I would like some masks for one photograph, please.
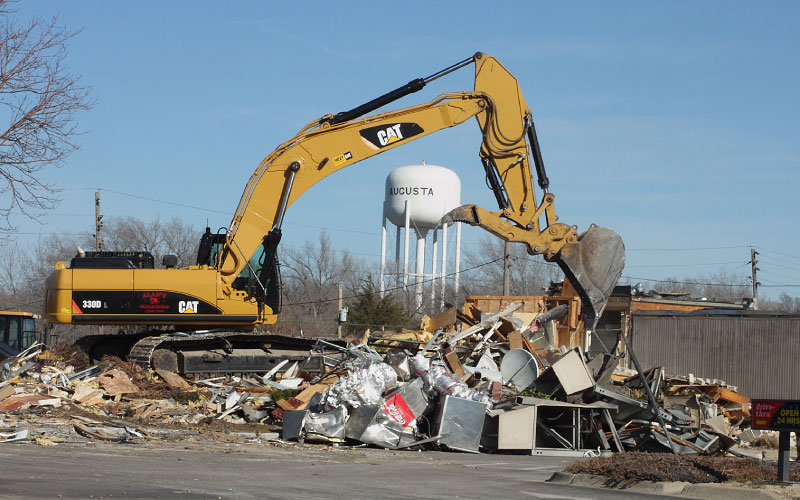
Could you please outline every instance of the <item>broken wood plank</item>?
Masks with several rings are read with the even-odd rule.
[[[522,337],[522,341],[525,348],[527,350],[532,354],[539,365],[540,369],[546,366],[542,359],[537,352],[536,346],[532,344],[524,337]]]
[[[181,389],[192,389],[193,387],[189,382],[184,379],[178,374],[174,372],[160,369],[155,369],[156,373],[171,387]]]
[[[502,311],[485,316],[479,323],[455,334],[449,341],[452,345],[453,344],[471,335],[479,332],[484,329],[490,328],[495,322],[517,310],[523,304],[519,302],[514,302]]]
[[[117,396],[125,394],[134,394],[139,392],[139,388],[135,385],[126,373],[118,369],[112,369],[102,374],[98,377],[98,381],[109,396]]]
[[[445,363],[451,371],[454,374],[458,377],[463,379],[466,375],[460,362],[458,356],[452,349],[449,345],[442,350],[443,355],[443,359]]]
[[[430,319],[426,329],[429,333],[433,333],[439,329],[442,329],[448,331],[455,327],[455,324],[457,320],[457,309],[454,307],[450,307],[437,315]]]
[[[36,394],[29,394],[23,393],[21,394],[16,394],[7,398],[0,403],[0,411],[13,411],[25,405],[34,405],[40,401],[52,399],[48,396]]]
[[[522,335],[519,330],[513,330],[508,335],[509,349],[519,349],[523,348]]]
[[[319,383],[307,387],[295,397],[296,399],[306,403],[308,403],[315,394],[323,392],[329,388],[329,384]]]
[[[121,438],[114,437],[107,434],[100,429],[92,429],[82,424],[73,421],[73,426],[77,433],[83,436],[107,441],[120,441]]]
[[[76,384],[72,398],[73,401],[82,404],[91,405],[104,403],[103,394],[100,390],[81,384]]]
[[[15,387],[11,386],[7,386],[0,389],[0,401],[1,401],[15,394],[17,392],[16,391]]]

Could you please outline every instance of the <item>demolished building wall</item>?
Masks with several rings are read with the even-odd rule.
[[[797,361],[800,357],[800,316],[781,315],[752,311],[730,312],[703,312],[688,314],[669,312],[648,312],[641,311],[633,313],[630,337],[643,366],[663,366],[668,373],[689,374],[708,379],[721,379],[740,388],[741,392],[755,398],[800,398],[800,365]]]

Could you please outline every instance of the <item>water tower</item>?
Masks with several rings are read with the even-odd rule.
[[[411,228],[417,236],[414,279],[415,289],[415,301],[418,309],[422,303],[425,281],[431,282],[431,301],[435,299],[436,284],[441,288],[440,307],[443,307],[448,270],[447,261],[447,225],[440,222],[446,213],[460,205],[461,182],[455,172],[440,166],[423,164],[403,166],[394,169],[387,177],[385,185],[385,196],[382,226],[380,279],[380,293],[382,298],[385,292],[387,220],[396,227],[395,267],[394,271],[395,283],[401,282],[407,290],[409,278],[409,250]],[[457,294],[460,265],[461,224],[456,222],[455,266],[452,273],[454,286]],[[431,269],[429,273],[425,273],[426,237],[432,231]],[[441,254],[437,246],[441,235],[442,243]],[[401,269],[401,240],[404,240]]]

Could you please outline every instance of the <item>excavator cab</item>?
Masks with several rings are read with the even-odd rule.
[[[279,312],[281,303],[281,279],[279,263],[277,256],[277,247],[280,237],[274,229],[264,240],[262,245],[249,260],[248,265],[237,275],[232,284],[233,289],[247,292],[249,296],[256,298],[259,304],[268,306],[275,314]],[[205,231],[200,240],[197,257],[197,265],[215,267],[219,265],[218,256],[222,254],[226,239],[226,233],[212,233],[207,226]]]
[[[38,317],[31,313],[7,311],[0,311],[0,359],[16,355],[23,351],[32,345],[36,338],[36,331],[34,318]]]

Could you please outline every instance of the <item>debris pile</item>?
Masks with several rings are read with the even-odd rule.
[[[720,381],[666,376],[661,367],[642,372],[620,368],[622,357],[634,355],[619,342],[608,352],[588,359],[574,341],[581,336],[573,299],[564,304],[554,303],[537,313],[516,314],[522,305],[515,301],[496,313],[483,313],[473,305],[460,310],[450,308],[434,318],[424,317],[419,331],[366,333],[360,341],[346,344],[318,340],[304,361],[286,359],[277,363],[262,376],[229,374],[191,381],[172,371],[144,370],[134,363],[106,357],[101,365],[85,368],[74,354],[56,355],[40,344],[0,363],[0,441],[32,441],[44,445],[78,439],[130,442],[158,437],[168,425],[197,433],[212,432],[215,424],[254,426],[271,441],[278,438],[277,430],[282,429],[282,439],[378,446],[391,449],[434,448],[474,452],[523,452],[540,455],[597,456],[628,451],[656,451],[695,455],[723,453],[736,443],[756,440],[759,432],[750,430],[750,400]],[[32,417],[38,418],[35,428],[29,425]]]
[[[359,443],[393,449],[425,445],[470,452],[522,451],[540,455],[597,456],[633,450],[662,451],[691,455],[714,454],[728,450],[750,423],[749,400],[721,382],[686,378],[666,378],[661,367],[641,373],[620,368],[621,347],[587,360],[580,348],[556,347],[558,335],[553,321],[569,314],[569,304],[556,306],[524,322],[512,314],[522,305],[514,302],[495,314],[449,310],[436,317],[423,319],[422,331],[364,336],[362,344],[339,348],[338,358],[331,356],[326,374],[315,379],[303,398],[287,401],[281,414],[284,439]]]
[[[116,358],[107,358],[99,365],[76,371],[72,363],[77,359],[54,353],[41,344],[36,344],[20,354],[0,362],[0,442],[27,441],[42,445],[56,445],[63,442],[106,441],[133,443],[170,434],[199,434],[193,427],[204,422],[207,429],[212,421],[234,424],[257,421],[262,416],[254,408],[269,402],[273,389],[260,381],[239,377],[220,377],[193,383],[174,373],[161,370],[146,372],[132,362],[123,362]],[[279,436],[265,426],[260,435],[275,440]]]

